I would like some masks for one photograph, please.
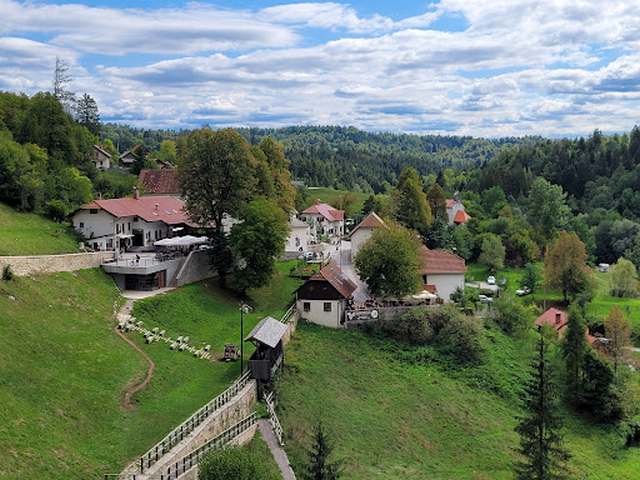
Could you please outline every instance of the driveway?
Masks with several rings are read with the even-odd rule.
[[[366,283],[362,281],[358,275],[352,262],[351,249],[351,241],[342,241],[340,250],[332,249],[332,260],[341,267],[342,272],[356,284],[357,288],[353,295],[354,299],[356,303],[363,303],[370,296],[368,290]]]

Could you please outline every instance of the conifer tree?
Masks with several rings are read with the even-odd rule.
[[[333,448],[329,441],[327,434],[321,422],[315,426],[314,439],[314,443],[309,453],[309,464],[304,475],[304,479],[309,480],[336,480],[340,478],[340,467],[339,463],[330,463],[328,459],[332,452]]]
[[[80,98],[77,103],[76,110],[76,118],[79,123],[84,126],[96,136],[100,130],[100,117],[97,102],[89,95],[85,93]]]
[[[408,228],[416,230],[423,234],[427,231],[433,220],[432,213],[423,188],[423,182],[417,171],[412,167],[406,167],[400,174],[398,185],[392,194],[395,206],[395,218],[402,224]]]
[[[566,462],[570,456],[564,448],[561,433],[562,424],[561,419],[557,413],[557,405],[556,392],[551,377],[550,365],[546,357],[546,348],[543,335],[540,335],[537,351],[537,357],[532,365],[533,375],[527,383],[523,392],[523,404],[525,412],[519,421],[516,431],[520,437],[520,445],[518,452],[524,457],[515,466],[518,480],[559,480],[567,478]]]
[[[585,337],[585,333],[586,327],[584,317],[581,311],[578,307],[574,306],[570,309],[568,319],[567,330],[562,347],[566,364],[567,378],[567,390],[570,400],[575,403],[579,396],[582,380],[582,367],[585,354],[588,348]]]

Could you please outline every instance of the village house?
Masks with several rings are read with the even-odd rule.
[[[292,215],[289,221],[289,235],[285,247],[285,258],[296,258],[304,252],[308,250],[313,240],[313,238],[310,225],[300,220],[293,215]]]
[[[462,202],[457,199],[446,199],[446,209],[448,218],[448,222],[451,226],[452,224],[458,225],[463,224],[470,220],[471,217],[468,215]]]
[[[566,332],[568,324],[568,316],[566,312],[554,307],[547,309],[547,310],[535,320],[535,324],[538,328],[549,327],[553,329],[559,337],[563,337]],[[585,337],[587,341],[591,346],[596,347],[600,346],[600,339],[589,334],[588,328],[585,327]]]
[[[184,202],[176,196],[139,196],[137,189],[132,197],[102,200],[95,200],[80,207],[72,216],[73,227],[85,239],[88,246],[95,250],[111,250],[122,251],[129,248],[137,247],[141,250],[152,248],[154,242],[173,235],[177,231],[183,232],[186,227],[193,227],[184,209]]]
[[[108,152],[98,145],[93,144],[93,152],[92,160],[97,169],[102,170],[108,170],[111,166],[111,156]]]
[[[436,295],[445,302],[451,301],[451,295],[458,289],[464,289],[465,281],[464,277],[466,268],[464,259],[450,252],[443,250],[430,249],[425,246],[421,246],[420,251],[420,256],[422,264],[421,273],[424,286],[424,290]]]
[[[344,211],[336,209],[330,205],[316,200],[314,204],[302,212],[300,216],[301,220],[308,223],[311,227],[312,231],[318,238],[327,236],[330,241],[341,237],[344,233]]]
[[[158,195],[164,195],[181,196],[181,190],[177,169],[142,169],[138,178],[138,184],[145,196]]]
[[[309,279],[296,291],[296,306],[300,316],[310,322],[333,328],[340,328],[344,327],[345,312],[348,304],[351,300],[353,294],[357,288],[356,284],[343,273],[336,263],[332,261]]]
[[[376,213],[372,211],[352,230],[349,236],[351,243],[351,254],[354,258],[358,252],[362,247],[371,237],[375,229],[382,227],[386,227],[385,223]]]
[[[120,157],[120,162],[123,167],[128,168],[129,168],[134,165],[134,164],[137,160],[137,159],[131,151],[132,150],[126,150]]]

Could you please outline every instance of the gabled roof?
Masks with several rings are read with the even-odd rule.
[[[131,163],[135,162],[135,156],[130,150],[126,150],[120,157],[120,160],[124,162],[125,163]]]
[[[273,318],[268,316],[262,319],[254,328],[245,339],[245,341],[255,341],[267,345],[272,348],[275,348],[286,332],[288,326]]]
[[[372,211],[351,231],[350,235],[352,235],[359,229],[373,229],[381,227],[386,227],[385,223],[376,213]]]
[[[447,199],[446,202],[446,208],[451,208],[456,205],[459,201],[455,199]]]
[[[142,187],[145,194],[168,195],[172,194],[179,195],[181,192],[180,183],[176,169],[161,169],[157,170],[149,169],[142,169],[139,175],[139,182]]]
[[[331,222],[340,221],[344,220],[344,211],[336,209],[330,205],[325,203],[320,203],[318,199],[311,207],[306,209],[301,213],[306,214],[320,214],[326,219]]]
[[[453,221],[456,224],[463,224],[470,220],[471,217],[467,214],[465,210],[458,210],[455,215]]]
[[[346,299],[351,297],[354,292],[357,288],[356,284],[343,273],[335,262],[332,261],[321,269],[320,272],[312,276],[309,280],[323,280],[328,282],[337,290],[340,295]]]
[[[420,247],[420,256],[422,263],[422,269],[421,273],[424,275],[436,274],[459,273],[465,273],[466,268],[464,259],[452,253],[445,250],[435,250],[429,249],[425,246]]]
[[[97,150],[104,155],[110,159],[111,159],[112,155],[98,145],[94,144],[93,147],[93,148]]]
[[[161,221],[169,225],[184,224],[195,226],[190,220],[185,210],[185,205],[183,201],[177,197],[173,196],[144,196],[136,199],[131,197],[102,200],[96,200],[80,207],[80,209],[101,209],[118,218],[132,216],[137,216],[148,222]]]
[[[567,316],[566,312],[556,308],[552,307],[547,310],[535,320],[535,325],[540,326],[549,325],[557,331],[559,331],[565,327],[567,323]]]

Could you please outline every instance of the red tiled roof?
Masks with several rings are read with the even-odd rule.
[[[467,222],[471,217],[463,210],[458,210],[455,215],[453,220],[455,224],[463,224]]]
[[[564,311],[551,307],[535,320],[535,325],[540,326],[547,325],[553,327],[556,331],[560,331],[567,323],[567,315]]]
[[[332,261],[321,269],[320,272],[312,276],[309,280],[324,280],[328,282],[345,298],[350,298],[357,287],[353,281],[352,281],[343,273],[335,262]]]
[[[178,177],[176,169],[161,169],[157,170],[145,169],[139,173],[139,182],[142,187],[145,194],[169,195],[173,194],[178,195],[181,191]]]
[[[304,210],[302,213],[307,214],[319,214],[331,222],[340,221],[344,220],[344,211],[338,210],[328,204],[316,201],[316,203],[310,207]]]
[[[446,208],[452,208],[458,201],[455,199],[447,199],[446,202]]]
[[[386,227],[385,223],[376,213],[372,211],[351,231],[350,235],[353,235],[358,229],[363,228],[367,228],[372,229],[382,227]]]
[[[466,268],[464,259],[450,252],[443,250],[435,250],[429,249],[425,246],[422,246],[420,250],[420,255],[423,267],[421,272],[423,275],[453,273],[465,273]]]
[[[148,222],[161,221],[169,225],[184,224],[195,226],[190,220],[185,210],[185,205],[183,201],[177,197],[173,196],[143,196],[136,199],[131,197],[102,200],[96,200],[80,207],[80,209],[101,209],[118,218],[130,216],[137,216]]]

